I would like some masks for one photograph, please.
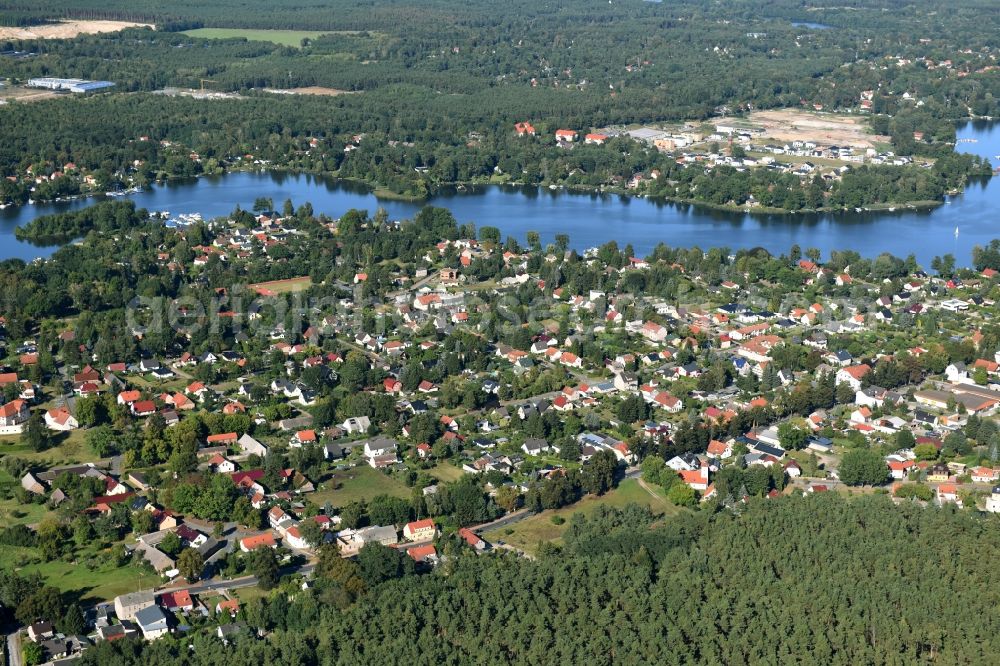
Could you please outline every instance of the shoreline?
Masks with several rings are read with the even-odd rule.
[[[377,183],[350,177],[342,177],[335,174],[277,166],[265,168],[228,168],[216,173],[203,173],[190,176],[168,176],[157,179],[136,191],[147,191],[157,185],[164,185],[170,182],[199,179],[205,177],[224,177],[229,174],[240,173],[266,173],[271,172],[327,178],[335,181],[363,186],[378,200],[414,203],[429,202],[443,189],[450,188],[462,194],[468,188],[481,188],[495,186],[520,189],[533,188],[539,191],[566,192],[575,194],[610,195],[634,199],[644,199],[658,203],[694,206],[715,211],[733,213],[792,216],[805,215],[831,215],[854,212],[858,214],[868,212],[882,213],[909,210],[932,210],[947,203],[946,197],[961,194],[965,188],[945,192],[940,200],[923,200],[911,202],[890,202],[869,204],[858,209],[849,208],[789,209],[749,205],[721,204],[664,195],[650,195],[634,192],[618,187],[541,184],[533,185],[514,181],[494,182],[459,181],[447,183],[437,183],[430,187],[426,195],[414,195],[394,192]],[[118,198],[102,192],[89,192],[62,199],[33,200],[29,203],[4,205],[0,210],[16,210],[33,204],[58,204],[77,200],[102,197],[106,200]],[[992,175],[970,176],[967,182],[973,178],[992,178]]]

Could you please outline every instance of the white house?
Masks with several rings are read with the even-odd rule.
[[[61,431],[67,431],[75,429],[79,427],[79,423],[72,415],[65,406],[59,408],[48,410],[43,417],[47,427],[52,430]]]
[[[835,378],[837,384],[844,383],[851,387],[855,392],[859,391],[862,387],[862,378],[871,371],[871,367],[866,364],[861,364],[842,368],[838,371]]]
[[[342,423],[340,427],[349,434],[366,433],[371,426],[371,422],[368,416],[350,417]]]

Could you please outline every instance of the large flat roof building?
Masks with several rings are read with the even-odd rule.
[[[86,94],[108,89],[115,86],[114,82],[107,81],[91,81],[79,79],[69,79],[46,77],[34,78],[28,80],[27,86],[37,88],[43,88],[56,91],[66,91],[81,94]]]

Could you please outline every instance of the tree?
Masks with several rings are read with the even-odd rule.
[[[87,427],[99,424],[106,418],[106,412],[104,404],[102,400],[99,396],[89,396],[77,399],[75,404],[76,418],[80,425]]]
[[[685,483],[674,483],[667,492],[667,497],[674,505],[687,507],[694,506],[697,500],[695,491],[692,487]]]
[[[59,630],[66,635],[85,635],[87,627],[84,615],[79,605],[75,603],[68,606],[58,625]]]
[[[352,501],[342,508],[340,514],[341,519],[344,526],[351,529],[355,529],[361,526],[365,513],[365,509],[364,505],[356,501]]]
[[[185,548],[180,554],[177,560],[177,567],[181,575],[189,582],[193,582],[201,576],[205,564],[203,556],[195,548]]]
[[[24,428],[21,440],[33,451],[38,452],[46,450],[51,446],[51,436],[44,422],[40,409],[32,412]]]
[[[916,445],[916,441],[911,431],[907,429],[903,429],[896,433],[895,442],[896,446],[901,449],[912,449]]]
[[[15,616],[20,623],[26,625],[38,621],[62,618],[65,611],[60,592],[55,587],[45,586],[39,589],[23,600],[17,605]]]
[[[650,484],[659,485],[663,485],[664,474],[667,473],[674,475],[673,469],[667,472],[664,459],[657,455],[650,455],[645,458],[640,465],[643,480]]]
[[[377,542],[369,542],[362,547],[358,554],[358,563],[360,567],[360,574],[367,586],[371,587],[387,580],[399,577],[403,572],[402,555],[396,550],[383,545]]]
[[[264,547],[260,547],[250,552],[247,559],[248,569],[250,574],[257,578],[259,588],[266,591],[274,588],[279,583],[279,566],[276,554],[272,548]]]
[[[495,498],[497,505],[501,507],[505,512],[509,513],[516,510],[521,506],[522,498],[520,491],[516,487],[508,486],[501,486],[497,491]]]
[[[946,456],[963,455],[968,455],[972,450],[969,441],[964,432],[957,430],[948,434],[944,439],[942,445],[941,453]]]
[[[118,452],[115,441],[115,434],[111,427],[106,425],[102,425],[88,430],[85,435],[85,441],[95,455],[101,458],[105,458],[114,455]]]
[[[368,502],[367,512],[372,523],[378,525],[395,525],[408,522],[410,518],[410,505],[406,500],[388,495],[378,495]]]
[[[881,485],[885,483],[888,477],[888,468],[882,456],[877,452],[870,449],[859,448],[851,450],[844,454],[839,469],[839,477],[845,484],[853,486],[864,485]]]
[[[608,450],[601,450],[593,456],[581,470],[581,483],[584,490],[590,494],[602,495],[609,490],[614,487],[618,465],[618,461],[614,453]]]
[[[848,404],[853,402],[855,398],[855,391],[846,383],[838,383],[835,390],[836,401],[841,404]]]
[[[22,650],[25,666],[37,666],[45,661],[45,654],[41,644],[29,641],[22,641]]]
[[[323,541],[323,531],[319,524],[311,518],[307,518],[299,523],[299,530],[304,540],[311,546],[315,548],[319,546]]]
[[[648,414],[648,407],[640,395],[632,394],[616,406],[615,413],[618,419],[626,423],[633,423],[645,419]]]
[[[779,442],[785,450],[799,450],[804,448],[808,439],[808,435],[806,431],[796,427],[790,421],[779,424],[778,431]]]
[[[174,532],[168,532],[160,542],[158,548],[166,554],[172,557],[177,555],[181,550],[183,546],[180,537]]]

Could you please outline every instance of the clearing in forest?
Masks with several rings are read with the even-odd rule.
[[[316,86],[304,87],[285,89],[264,88],[265,92],[276,94],[292,94],[303,95],[326,96],[334,96],[346,94],[354,94],[353,91],[349,91],[331,88]]]
[[[303,39],[314,39],[329,32],[317,31],[289,30],[246,29],[238,28],[200,28],[186,31],[182,34],[205,39],[221,39],[244,38],[251,41],[261,41],[270,42],[284,46],[300,47]]]
[[[875,148],[876,144],[888,142],[890,138],[877,135],[872,132],[866,117],[826,113],[818,113],[797,109],[780,109],[752,112],[746,118],[733,121],[740,126],[754,127],[764,130],[764,136],[781,142],[810,141],[826,145],[850,146],[854,148]],[[714,124],[726,124],[729,119],[713,119]]]

